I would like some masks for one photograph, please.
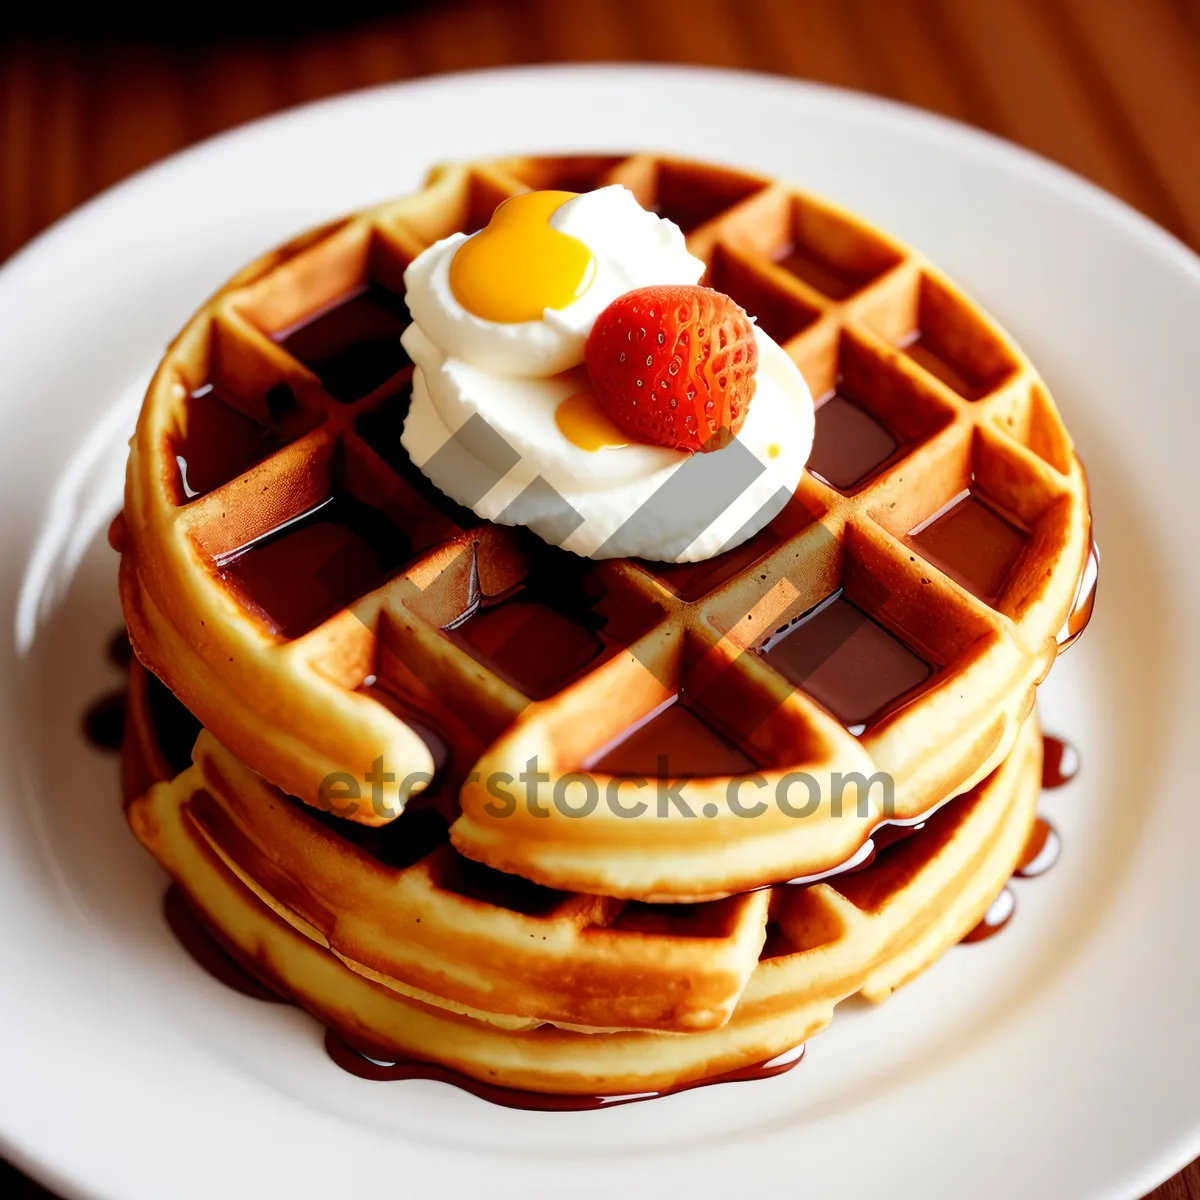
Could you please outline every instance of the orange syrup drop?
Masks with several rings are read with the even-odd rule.
[[[582,449],[593,452],[608,448],[620,448],[628,445],[628,437],[605,413],[593,393],[585,390],[573,394],[559,404],[555,412],[555,421],[559,429],[568,440]]]

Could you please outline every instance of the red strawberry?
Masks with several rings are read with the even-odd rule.
[[[677,285],[646,287],[629,291],[610,304],[597,319],[586,344],[586,365],[600,404],[611,419],[631,438],[677,449],[708,452],[724,446],[740,430],[753,396],[758,355],[753,325],[743,309],[729,297],[706,287]]]

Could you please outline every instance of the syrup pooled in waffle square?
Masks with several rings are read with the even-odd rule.
[[[441,169],[422,191],[313,234],[249,267],[201,310],[169,350],[148,394],[130,456],[121,591],[136,651],[230,751],[289,794],[329,810],[331,780],[376,781],[344,817],[369,826],[387,824],[436,773],[439,733],[422,720],[425,691],[442,698],[479,746],[478,781],[467,781],[452,841],[464,855],[555,889],[654,902],[710,898],[781,879],[824,873],[853,857],[882,818],[914,819],[988,775],[1011,749],[1076,595],[1091,537],[1084,476],[1043,384],[1014,344],[922,258],[837,209],[770,180],[705,165],[638,155],[631,158],[513,160]],[[483,227],[498,202],[529,187],[591,187],[624,182],[645,206],[677,221],[709,268],[706,281],[744,305],[800,366],[818,403],[815,455],[795,497],[760,535],[714,560],[682,567],[625,560],[591,563],[546,548],[527,532],[483,524],[440,494],[407,460],[398,442],[412,373],[400,346],[404,266],[437,238]],[[689,761],[673,766],[689,809],[630,821],[601,805],[584,820],[559,810],[553,796],[564,777],[587,773],[601,792],[636,769],[618,753],[646,740],[647,720],[684,738]],[[814,809],[801,821],[771,803],[761,819],[745,820],[730,794],[771,796],[798,771],[819,781]],[[519,775],[533,755],[546,776],[532,800],[497,818],[486,780]],[[832,773],[889,774],[895,795],[848,786],[838,820]],[[697,736],[706,743],[710,775],[692,765]],[[729,778],[754,777],[732,793]]]

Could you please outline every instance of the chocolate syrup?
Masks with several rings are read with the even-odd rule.
[[[332,1030],[327,1030],[325,1044],[330,1059],[345,1070],[360,1078],[379,1081],[417,1079],[432,1080],[455,1086],[493,1104],[515,1109],[546,1112],[587,1111],[644,1101],[715,1084],[759,1080],[783,1074],[797,1065],[803,1057],[804,1045],[761,1063],[663,1089],[616,1095],[538,1093],[485,1083],[434,1063],[419,1061],[380,1063],[354,1049]]]
[[[1073,644],[1086,628],[1093,616],[1098,585],[1099,561],[1098,547],[1093,539],[1072,608],[1057,639],[1059,655]]]
[[[156,741],[172,773],[177,774],[187,768],[191,761],[191,751],[201,727],[199,722],[155,675],[146,672],[147,703],[154,726]],[[120,752],[123,743],[129,690],[121,688],[103,696],[88,707],[82,721],[84,735],[95,748],[110,752]],[[126,672],[133,660],[133,649],[126,630],[122,629],[113,634],[108,643],[107,656],[111,664]]]
[[[85,712],[83,718],[83,734],[94,748],[109,752],[119,752],[123,742],[128,692],[123,688],[106,694],[91,704]]]
[[[353,1048],[334,1031],[327,1028],[325,1044],[330,1059],[352,1075],[371,1080],[426,1079],[450,1084],[492,1103],[518,1109],[541,1111],[586,1111],[641,1101],[713,1084],[766,1078],[789,1071],[803,1056],[804,1046],[759,1064],[665,1089],[616,1096],[544,1094],[484,1083],[437,1064],[420,1061],[381,1063]],[[171,885],[164,898],[164,916],[180,944],[208,974],[244,995],[265,1001],[291,1003],[259,979],[196,914],[177,885]],[[174,749],[174,770],[184,768],[199,724],[155,677],[148,676],[151,715],[160,744]],[[666,717],[686,726],[681,735],[694,761],[693,740],[723,740],[675,698],[601,754],[594,764],[611,771],[622,748],[628,756],[638,746],[629,747],[639,733]],[[84,722],[89,738],[108,749],[119,747],[123,730],[126,692],[107,695],[90,708]],[[1045,873],[1058,858],[1060,843],[1055,829],[1038,817],[1014,874],[1027,879]],[[1078,756],[1061,738],[1045,737],[1043,787],[1059,787],[1078,772]],[[487,900],[490,882],[501,883],[505,907],[513,907],[513,877],[490,880],[491,869],[461,859],[462,880],[446,880],[447,885]],[[965,944],[985,940],[1007,926],[1016,909],[1016,896],[1006,885],[977,926],[962,939]],[[932,817],[911,826],[884,826],[874,832],[872,852],[856,867],[859,871],[925,827]],[[437,828],[421,856],[446,838],[447,820],[435,806],[403,815],[383,833],[399,828],[406,818],[432,819]],[[529,904],[519,911],[543,911],[561,902],[564,894],[530,883]],[[120,632],[110,640],[108,654],[113,665],[126,666],[133,657],[127,636]],[[445,743],[434,733],[432,750],[441,776],[447,760]],[[722,773],[732,769],[727,762],[730,747],[719,743],[713,769]],[[340,835],[378,832],[340,822],[336,827]],[[801,623],[832,606],[828,600],[801,619]],[[901,651],[916,658],[902,643],[877,626]],[[875,622],[845,601],[840,601],[871,625]],[[661,740],[656,734],[646,745],[657,753]],[[640,757],[623,769],[643,771]],[[776,953],[787,952],[778,935]],[[784,638],[794,632],[795,626],[781,632]],[[318,819],[333,820],[325,814],[313,813]],[[188,756],[179,750],[186,740]]]
[[[391,690],[372,675],[357,689],[361,694],[368,695],[402,719],[426,746],[432,760],[435,779],[451,767],[452,751],[448,736],[432,724],[430,714],[417,707],[403,696]]]
[[[305,513],[249,543],[221,557],[217,564],[219,578],[228,583],[245,606],[258,614],[272,631],[289,638],[299,637],[344,606],[365,595],[412,556],[408,537],[382,512],[346,492],[337,492]]]
[[[571,899],[571,894],[496,869],[457,854],[446,857],[439,867],[438,886],[462,896],[529,916],[545,916]]]
[[[183,500],[190,500],[208,493],[235,478],[285,444],[276,431],[261,424],[242,412],[229,397],[213,384],[206,384],[191,393],[184,404],[186,417],[181,430],[171,435],[170,444],[179,472],[179,484]]]
[[[891,848],[899,845],[926,828],[929,822],[951,816],[955,801],[951,801],[916,823],[904,824],[885,822],[875,827],[866,843],[847,861],[826,871],[786,881],[786,886],[807,886],[813,883],[828,881],[836,888],[840,881],[864,871],[876,864]]]
[[[602,633],[608,620],[595,609],[601,594],[595,591],[588,577],[588,562],[541,546],[532,548],[525,578],[505,594],[491,598],[474,589],[463,611],[442,627],[446,637],[528,698],[539,701],[557,691],[601,655],[610,643]]]
[[[365,1080],[382,1081],[421,1079],[450,1084],[494,1104],[514,1109],[538,1111],[586,1111],[643,1101],[714,1084],[750,1081],[778,1076],[795,1067],[805,1054],[802,1045],[764,1062],[664,1089],[614,1095],[541,1093],[485,1083],[438,1064],[419,1060],[383,1063],[354,1048],[334,1030],[326,1028],[325,1046],[330,1059],[345,1071]],[[273,1003],[291,1003],[247,969],[189,904],[181,888],[173,884],[168,888],[163,905],[165,918],[182,947],[207,974],[247,997]]]
[[[970,488],[961,492],[930,518],[912,530],[907,539],[925,559],[989,605],[996,606],[1031,537],[977,489]]]
[[[399,870],[413,865],[449,841],[449,820],[433,806],[420,807],[421,796],[413,800],[396,819],[380,826],[368,826],[295,801],[307,817],[320,823],[342,840],[351,844],[386,866]]]
[[[110,548],[119,554],[124,553],[128,531],[127,524],[123,511],[119,511],[110,522],[107,532],[107,540]]]
[[[371,283],[333,301],[323,309],[274,335],[274,340],[290,354],[310,368],[333,397],[341,403],[350,403],[369,394],[412,363],[398,339],[411,320],[403,297],[375,283]]]
[[[1049,790],[1061,787],[1072,781],[1078,773],[1081,765],[1078,753],[1072,745],[1064,740],[1052,735],[1043,735],[1043,760],[1042,783],[1043,789]]]
[[[132,644],[126,631],[123,627],[111,636],[107,649],[107,657],[110,663],[120,669],[127,669],[131,664],[133,657]]]
[[[895,456],[901,444],[882,423],[856,401],[838,390],[817,401],[813,447],[808,463],[809,471],[840,492],[848,493],[874,475]]]
[[[611,775],[650,778],[738,775],[754,771],[757,764],[735,744],[714,728],[678,693],[624,731],[609,745],[602,748],[584,763],[584,769]]]
[[[1014,878],[1037,878],[1051,869],[1061,857],[1061,840],[1057,831],[1047,819],[1037,816],[1014,872]],[[1061,787],[1075,777],[1080,765],[1078,754],[1069,743],[1050,735],[1043,735],[1043,765],[1042,786],[1044,790]],[[962,942],[975,942],[991,937],[1006,925],[1015,911],[1015,895],[1007,885],[977,927],[963,938]]]
[[[171,884],[166,891],[163,902],[163,913],[170,929],[182,947],[203,970],[219,982],[247,997],[274,1003],[287,1003],[285,999],[250,972],[224,947],[214,932],[197,914],[177,884]]]
[[[1045,818],[1038,815],[1014,873],[1018,878],[1036,878],[1045,873],[1055,865],[1061,854],[1061,841],[1056,830]]]
[[[933,666],[838,591],[768,638],[759,650],[782,675],[822,704],[856,735],[887,709],[925,683],[933,673]]]
[[[1016,911],[1016,896],[1010,887],[1006,885],[990,906],[977,926],[961,939],[963,945],[986,940],[994,936],[1007,926]]]
[[[450,639],[530,699],[542,699],[558,690],[566,680],[580,671],[601,653],[604,645],[596,635],[554,608],[518,595],[494,605],[480,608],[466,620],[449,631]]]
[[[193,748],[201,729],[200,722],[154,674],[146,672],[147,703],[155,731],[155,739],[172,774],[176,776],[191,765]]]

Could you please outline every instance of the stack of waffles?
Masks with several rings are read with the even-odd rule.
[[[486,1082],[541,1092],[601,1094],[663,1090],[776,1058],[824,1026],[844,997],[884,998],[973,928],[1011,876],[1030,832],[1042,771],[1034,691],[1077,628],[1092,561],[1086,478],[1044,384],[1010,338],[919,255],[829,204],[767,179],[710,165],[644,156],[505,160],[439,169],[421,191],[305,236],[244,270],[201,309],[169,349],[150,387],[132,444],[124,516],[114,528],[126,620],[139,662],[125,752],[130,823],[203,919],[253,971],[373,1058],[431,1060]],[[796,495],[768,527],[735,549],[702,563],[592,562],[547,547],[526,531],[483,523],[432,488],[399,445],[413,370],[402,348],[404,267],[434,240],[484,226],[498,202],[528,189],[588,190],[614,182],[682,228],[711,285],[739,302],[799,365],[818,403],[815,449]],[[155,720],[160,679],[203,727],[193,746]]]

